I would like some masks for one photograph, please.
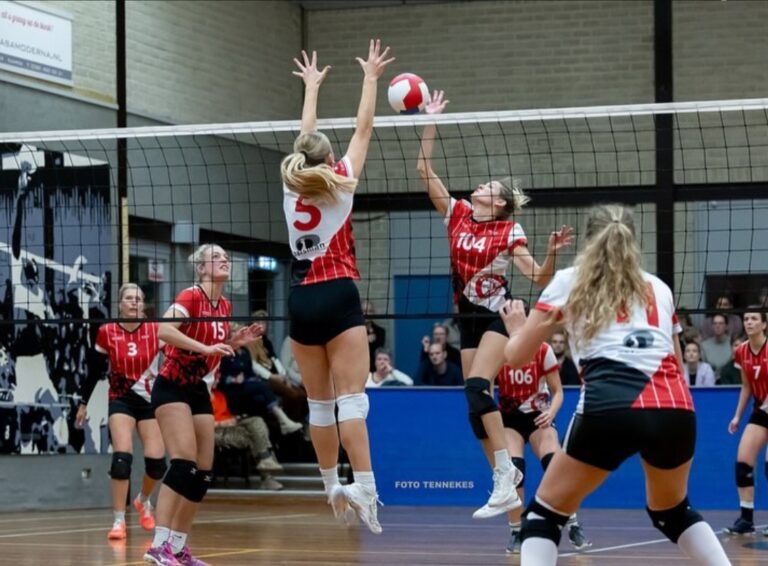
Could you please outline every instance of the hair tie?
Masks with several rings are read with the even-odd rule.
[[[622,223],[621,222],[621,220],[619,219],[613,219],[612,222],[618,224]]]

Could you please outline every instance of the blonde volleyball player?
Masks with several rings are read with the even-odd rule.
[[[190,257],[198,283],[180,292],[163,317],[173,321],[159,323],[159,337],[166,343],[164,360],[152,390],[152,403],[170,458],[170,466],[163,480],[157,500],[155,533],[151,547],[144,556],[144,561],[163,566],[206,566],[205,562],[191,555],[187,539],[196,512],[210,485],[214,451],[214,421],[209,389],[212,385],[222,356],[233,356],[236,349],[261,337],[262,327],[257,324],[244,327],[231,335],[227,319],[231,314],[231,304],[223,295],[223,287],[230,277],[230,260],[225,250],[216,244],[203,244]]]
[[[166,468],[164,445],[151,402],[151,390],[157,371],[157,363],[160,346],[157,323],[143,322],[144,310],[144,295],[139,286],[133,283],[126,283],[119,288],[118,305],[120,317],[126,319],[136,319],[136,322],[108,323],[100,326],[96,340],[95,349],[101,360],[90,367],[90,373],[81,385],[79,393],[81,399],[75,422],[77,427],[82,428],[87,417],[87,406],[97,382],[102,376],[105,365],[109,364],[109,386],[108,425],[113,452],[110,471],[113,509],[113,524],[107,536],[112,540],[126,539],[127,534],[125,516],[133,456],[132,440],[136,429],[143,447],[145,472],[140,493],[132,503],[139,514],[139,522],[143,529],[150,531],[154,529],[155,523],[150,497],[157,481],[163,478]]]
[[[366,421],[369,405],[364,389],[369,369],[368,339],[358,291],[354,281],[359,278],[354,251],[351,221],[354,192],[364,165],[372,132],[378,80],[386,67],[395,58],[388,58],[389,48],[382,48],[379,40],[371,40],[367,59],[357,58],[364,74],[355,130],[345,154],[337,161],[328,138],[317,130],[317,101],[319,89],[330,68],[318,69],[316,52],[294,60],[298,70],[293,72],[305,83],[305,97],[301,121],[301,133],[294,142],[293,151],[281,163],[281,174],[284,185],[284,209],[293,256],[292,281],[288,304],[292,350],[308,393],[310,432],[328,498],[338,519],[348,521],[356,513],[372,532],[381,533],[377,514],[377,491],[372,467]],[[340,486],[337,469],[340,440],[349,456],[354,475],[354,484]]]
[[[676,318],[672,294],[666,283],[641,269],[641,258],[631,211],[622,205],[596,206],[588,216],[584,245],[572,267],[559,271],[543,292],[527,320],[521,301],[506,303],[501,313],[510,336],[504,352],[508,363],[516,367],[527,363],[563,321],[569,334],[573,359],[581,368],[584,382],[579,403],[564,440],[564,451],[555,454],[522,521],[521,566],[553,566],[557,561],[561,530],[587,495],[596,489],[627,458],[639,452],[645,475],[647,509],[653,524],[696,564],[715,566],[730,564],[714,532],[688,502],[687,487],[695,442],[696,422],[690,393],[682,373],[682,357],[677,336],[682,330]]]
[[[572,228],[565,226],[550,235],[547,255],[543,264],[539,265],[530,254],[524,229],[513,218],[529,200],[515,182],[493,180],[477,186],[468,201],[454,199],[432,168],[431,160],[436,130],[433,124],[424,128],[418,162],[418,169],[435,209],[444,218],[448,233],[455,302],[460,314],[467,315],[459,319],[462,364],[470,422],[473,431],[492,461],[494,486],[488,502],[472,515],[476,518],[488,518],[522,506],[515,487],[523,478],[510,459],[501,416],[492,395],[493,383],[503,363],[503,351],[508,335],[497,313],[510,294],[506,274],[511,263],[535,284],[545,286],[553,276],[557,252],[572,242]],[[448,103],[442,91],[436,91],[425,109],[428,114],[440,114]]]

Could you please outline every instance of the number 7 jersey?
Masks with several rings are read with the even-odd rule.
[[[293,256],[291,285],[305,285],[343,278],[360,279],[356,264],[351,218],[353,202],[353,193],[337,191],[337,201],[330,203],[311,203],[284,185],[283,189],[284,195],[283,206],[288,229],[289,243]],[[333,166],[333,170],[338,176],[353,177],[352,167],[349,158],[345,156]]]
[[[754,400],[754,409],[768,412],[768,342],[764,343],[761,349],[756,354],[752,351],[748,340],[737,348],[734,357],[735,367],[741,369],[743,373],[743,378],[746,378],[750,387]]]

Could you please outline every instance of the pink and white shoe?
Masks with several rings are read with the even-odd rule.
[[[182,564],[173,553],[170,543],[166,541],[161,545],[157,547],[151,547],[143,556],[144,561],[157,566],[179,566]]]
[[[210,564],[203,561],[193,556],[191,553],[188,545],[185,545],[180,553],[176,553],[175,557],[179,564],[183,566],[210,566]]]

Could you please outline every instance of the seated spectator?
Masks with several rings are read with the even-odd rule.
[[[282,408],[291,420],[302,423],[307,419],[309,412],[306,390],[302,384],[291,380],[285,367],[277,356],[273,346],[267,335],[268,330],[267,311],[262,310],[252,313],[254,320],[259,322],[264,328],[261,341],[252,342],[246,346],[250,354],[253,372],[266,381],[271,389],[282,401]]]
[[[293,354],[293,350],[290,336],[286,336],[281,346],[280,359],[291,381],[297,384],[303,384],[302,378],[299,369],[298,364]]]
[[[693,324],[691,315],[687,313],[679,313],[678,317],[682,328],[682,336],[685,344],[692,342],[700,343],[702,340],[701,335],[697,327]]]
[[[390,352],[383,348],[376,349],[376,358],[375,360],[376,370],[370,373],[366,384],[366,388],[370,388],[386,386],[409,386],[413,385],[413,379],[401,371],[394,369]]]
[[[421,361],[416,381],[417,385],[447,386],[463,385],[463,378],[459,366],[447,360],[447,352],[445,343],[432,343],[428,349],[428,358]]]
[[[731,360],[722,367],[720,371],[720,375],[717,381],[717,385],[741,385],[742,381],[741,370],[736,367],[734,359]],[[732,358],[735,356],[736,349],[747,339],[745,336],[733,336],[731,340],[732,352]]]
[[[447,327],[439,323],[434,323],[432,337],[424,336],[422,339],[422,350],[419,357],[423,361],[428,358],[429,346],[432,344],[444,344],[447,352],[447,360],[457,366],[461,372],[462,364],[460,350],[450,345],[448,341],[448,335],[449,331]]]
[[[702,359],[711,365],[715,372],[715,374],[719,376],[720,369],[728,363],[732,358],[732,354],[730,340],[730,336],[728,332],[728,322],[726,316],[721,314],[715,314],[712,318],[712,324],[713,336],[703,341],[700,349]]]
[[[365,321],[368,339],[369,351],[369,362],[370,360],[369,371],[371,372],[375,371],[375,353],[377,349],[385,347],[386,337],[386,330],[372,320],[368,319],[368,316],[375,314],[375,309],[374,304],[367,300],[363,300],[361,306],[363,314],[366,318]]]
[[[726,319],[726,324],[729,334],[735,336],[743,334],[743,326],[740,315],[733,313],[727,314],[723,313]],[[703,341],[711,338],[715,335],[714,326],[714,314],[705,318],[700,329]],[[734,305],[730,296],[726,294],[719,295],[715,303],[715,309],[720,310],[727,310],[732,309]]]
[[[250,354],[248,350],[244,347],[237,350],[234,356],[222,357],[220,368],[221,377],[218,387],[226,398],[230,410],[238,415],[265,417],[269,414],[273,415],[279,426],[280,433],[284,435],[290,434],[303,429],[303,425],[291,420],[282,409],[278,400],[266,381],[257,376],[254,372]]]
[[[562,385],[574,385],[581,386],[582,384],[578,371],[573,361],[567,351],[567,340],[564,332],[556,332],[551,335],[550,344],[559,364],[559,372]]]
[[[699,345],[695,342],[691,342],[685,345],[684,358],[684,369],[685,377],[690,387],[715,386],[715,375],[712,367],[707,363],[701,361],[701,355]]]
[[[284,469],[279,463],[273,451],[268,429],[264,420],[259,417],[249,417],[239,420],[230,413],[225,396],[219,390],[214,388],[211,393],[211,400],[214,412],[215,428],[215,446],[228,449],[247,450],[257,464],[256,468],[261,475],[261,489],[278,490],[284,487],[272,476],[272,472],[280,472]]]

